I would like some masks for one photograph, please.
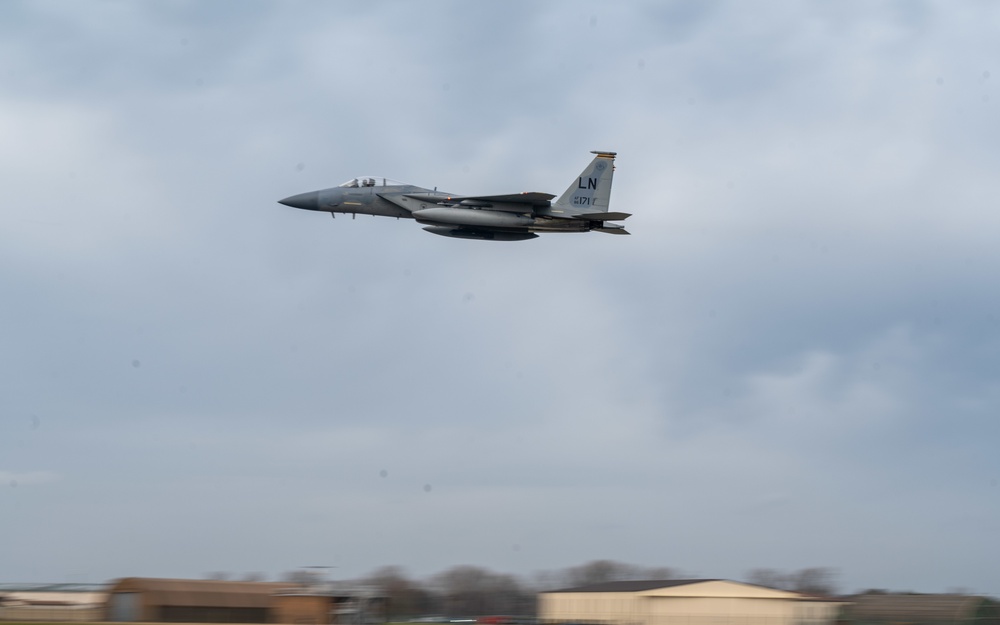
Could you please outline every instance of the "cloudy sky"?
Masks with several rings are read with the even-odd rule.
[[[604,558],[679,569],[693,576],[742,579],[751,568],[833,567],[845,592],[868,587],[1000,593],[1000,372],[999,213],[1000,6],[984,2],[440,2],[2,2],[0,21],[0,581],[97,581],[123,576],[201,576],[212,571],[280,573],[306,565],[335,565],[334,577],[354,577],[391,563],[423,576],[462,563],[520,575]],[[361,175],[380,175],[458,193],[563,192],[598,149],[618,151],[611,210],[627,211],[632,236],[552,235],[512,244],[431,237],[410,220],[337,218],[280,206],[275,200]]]

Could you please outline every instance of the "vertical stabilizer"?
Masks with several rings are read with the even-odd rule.
[[[593,151],[596,157],[553,205],[567,213],[584,213],[607,212],[609,208],[610,197],[616,152]]]

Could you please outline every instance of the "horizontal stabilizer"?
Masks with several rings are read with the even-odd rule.
[[[590,213],[570,215],[573,219],[581,219],[597,221],[615,221],[627,219],[632,214],[619,212],[599,212],[595,213]]]
[[[593,228],[593,231],[606,233],[610,234],[621,235],[631,235],[628,231],[621,227],[615,228],[602,227],[600,228]]]

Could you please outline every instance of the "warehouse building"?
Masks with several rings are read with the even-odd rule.
[[[610,582],[541,593],[539,597],[539,618],[544,622],[604,625],[832,625],[836,620],[840,605],[838,601],[732,581],[713,579],[659,580]]]
[[[846,625],[1000,625],[1000,604],[995,600],[983,597],[959,594],[914,594],[873,592],[851,597],[850,603],[844,607],[841,620]]]
[[[0,585],[0,621],[53,621],[64,622],[100,620],[107,594],[105,585],[99,584],[62,583],[58,584],[8,584]]]
[[[290,583],[275,583],[143,578],[123,578],[109,589],[103,619],[114,622],[203,623],[283,623],[295,625],[317,625],[338,624],[369,625],[385,622],[386,599],[376,588],[351,584],[325,582],[306,586]]]
[[[278,591],[296,588],[296,584],[251,582],[142,578],[120,579],[110,588],[105,609],[105,620],[116,622],[254,623],[274,623],[273,597]]]

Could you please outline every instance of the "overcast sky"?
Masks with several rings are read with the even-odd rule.
[[[212,571],[277,575],[304,565],[329,565],[343,579],[396,563],[419,577],[462,563],[521,575],[602,558],[677,568],[692,576],[742,579],[751,568],[834,567],[844,591],[873,587],[933,592],[956,588],[1000,594],[1000,332],[998,170],[1000,163],[1000,6],[987,2],[563,2],[2,2],[0,10],[0,581],[102,581],[121,576],[198,577]],[[611,210],[630,212],[630,237],[565,233],[513,244],[432,237],[412,221],[359,216],[355,221],[287,208],[276,200],[367,174],[465,194],[564,191],[597,149],[618,151]]]

